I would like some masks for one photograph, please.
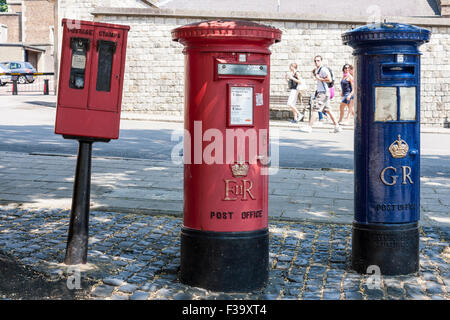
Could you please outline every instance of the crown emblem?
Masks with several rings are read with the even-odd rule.
[[[249,165],[244,162],[239,160],[238,162],[232,165],[231,166],[232,173],[234,177],[246,177],[249,169]]]
[[[391,144],[389,148],[389,150],[393,158],[403,158],[407,155],[409,148],[408,144],[403,140],[401,139],[401,135],[398,135],[398,139]]]

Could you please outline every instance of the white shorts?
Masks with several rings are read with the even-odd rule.
[[[298,93],[296,89],[291,89],[290,91],[288,100],[287,105],[290,106],[295,107],[296,105],[297,100],[298,96]]]

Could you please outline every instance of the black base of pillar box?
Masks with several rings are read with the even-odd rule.
[[[188,285],[214,291],[233,292],[249,292],[263,288],[268,281],[269,261],[269,233],[268,229],[246,232],[222,232],[200,231],[186,228],[182,228],[181,237],[181,258],[180,281]]]
[[[396,224],[361,224],[354,222],[353,225],[352,248],[352,268],[359,273],[363,274],[367,273],[367,268],[372,265],[378,266],[382,275],[400,275],[414,273],[419,270],[419,234],[418,223]]]

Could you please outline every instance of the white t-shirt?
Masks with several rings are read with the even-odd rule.
[[[323,92],[329,95],[329,88],[326,82],[318,80],[317,81],[317,91],[319,92]],[[321,67],[319,68],[320,72],[318,75],[322,78],[327,78],[331,79],[331,75],[327,68],[323,67]],[[317,70],[316,73],[317,74]]]

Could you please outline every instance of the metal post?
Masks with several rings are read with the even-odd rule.
[[[44,79],[44,95],[49,95],[49,79]]]
[[[18,83],[17,79],[15,80],[13,80],[12,93],[12,95],[18,95],[18,90],[17,81]]]
[[[64,263],[68,265],[81,264],[86,264],[87,260],[88,242],[88,230],[89,216],[90,198],[91,168],[92,141],[87,141],[79,140],[79,148],[75,175],[71,214],[66,254]]]

